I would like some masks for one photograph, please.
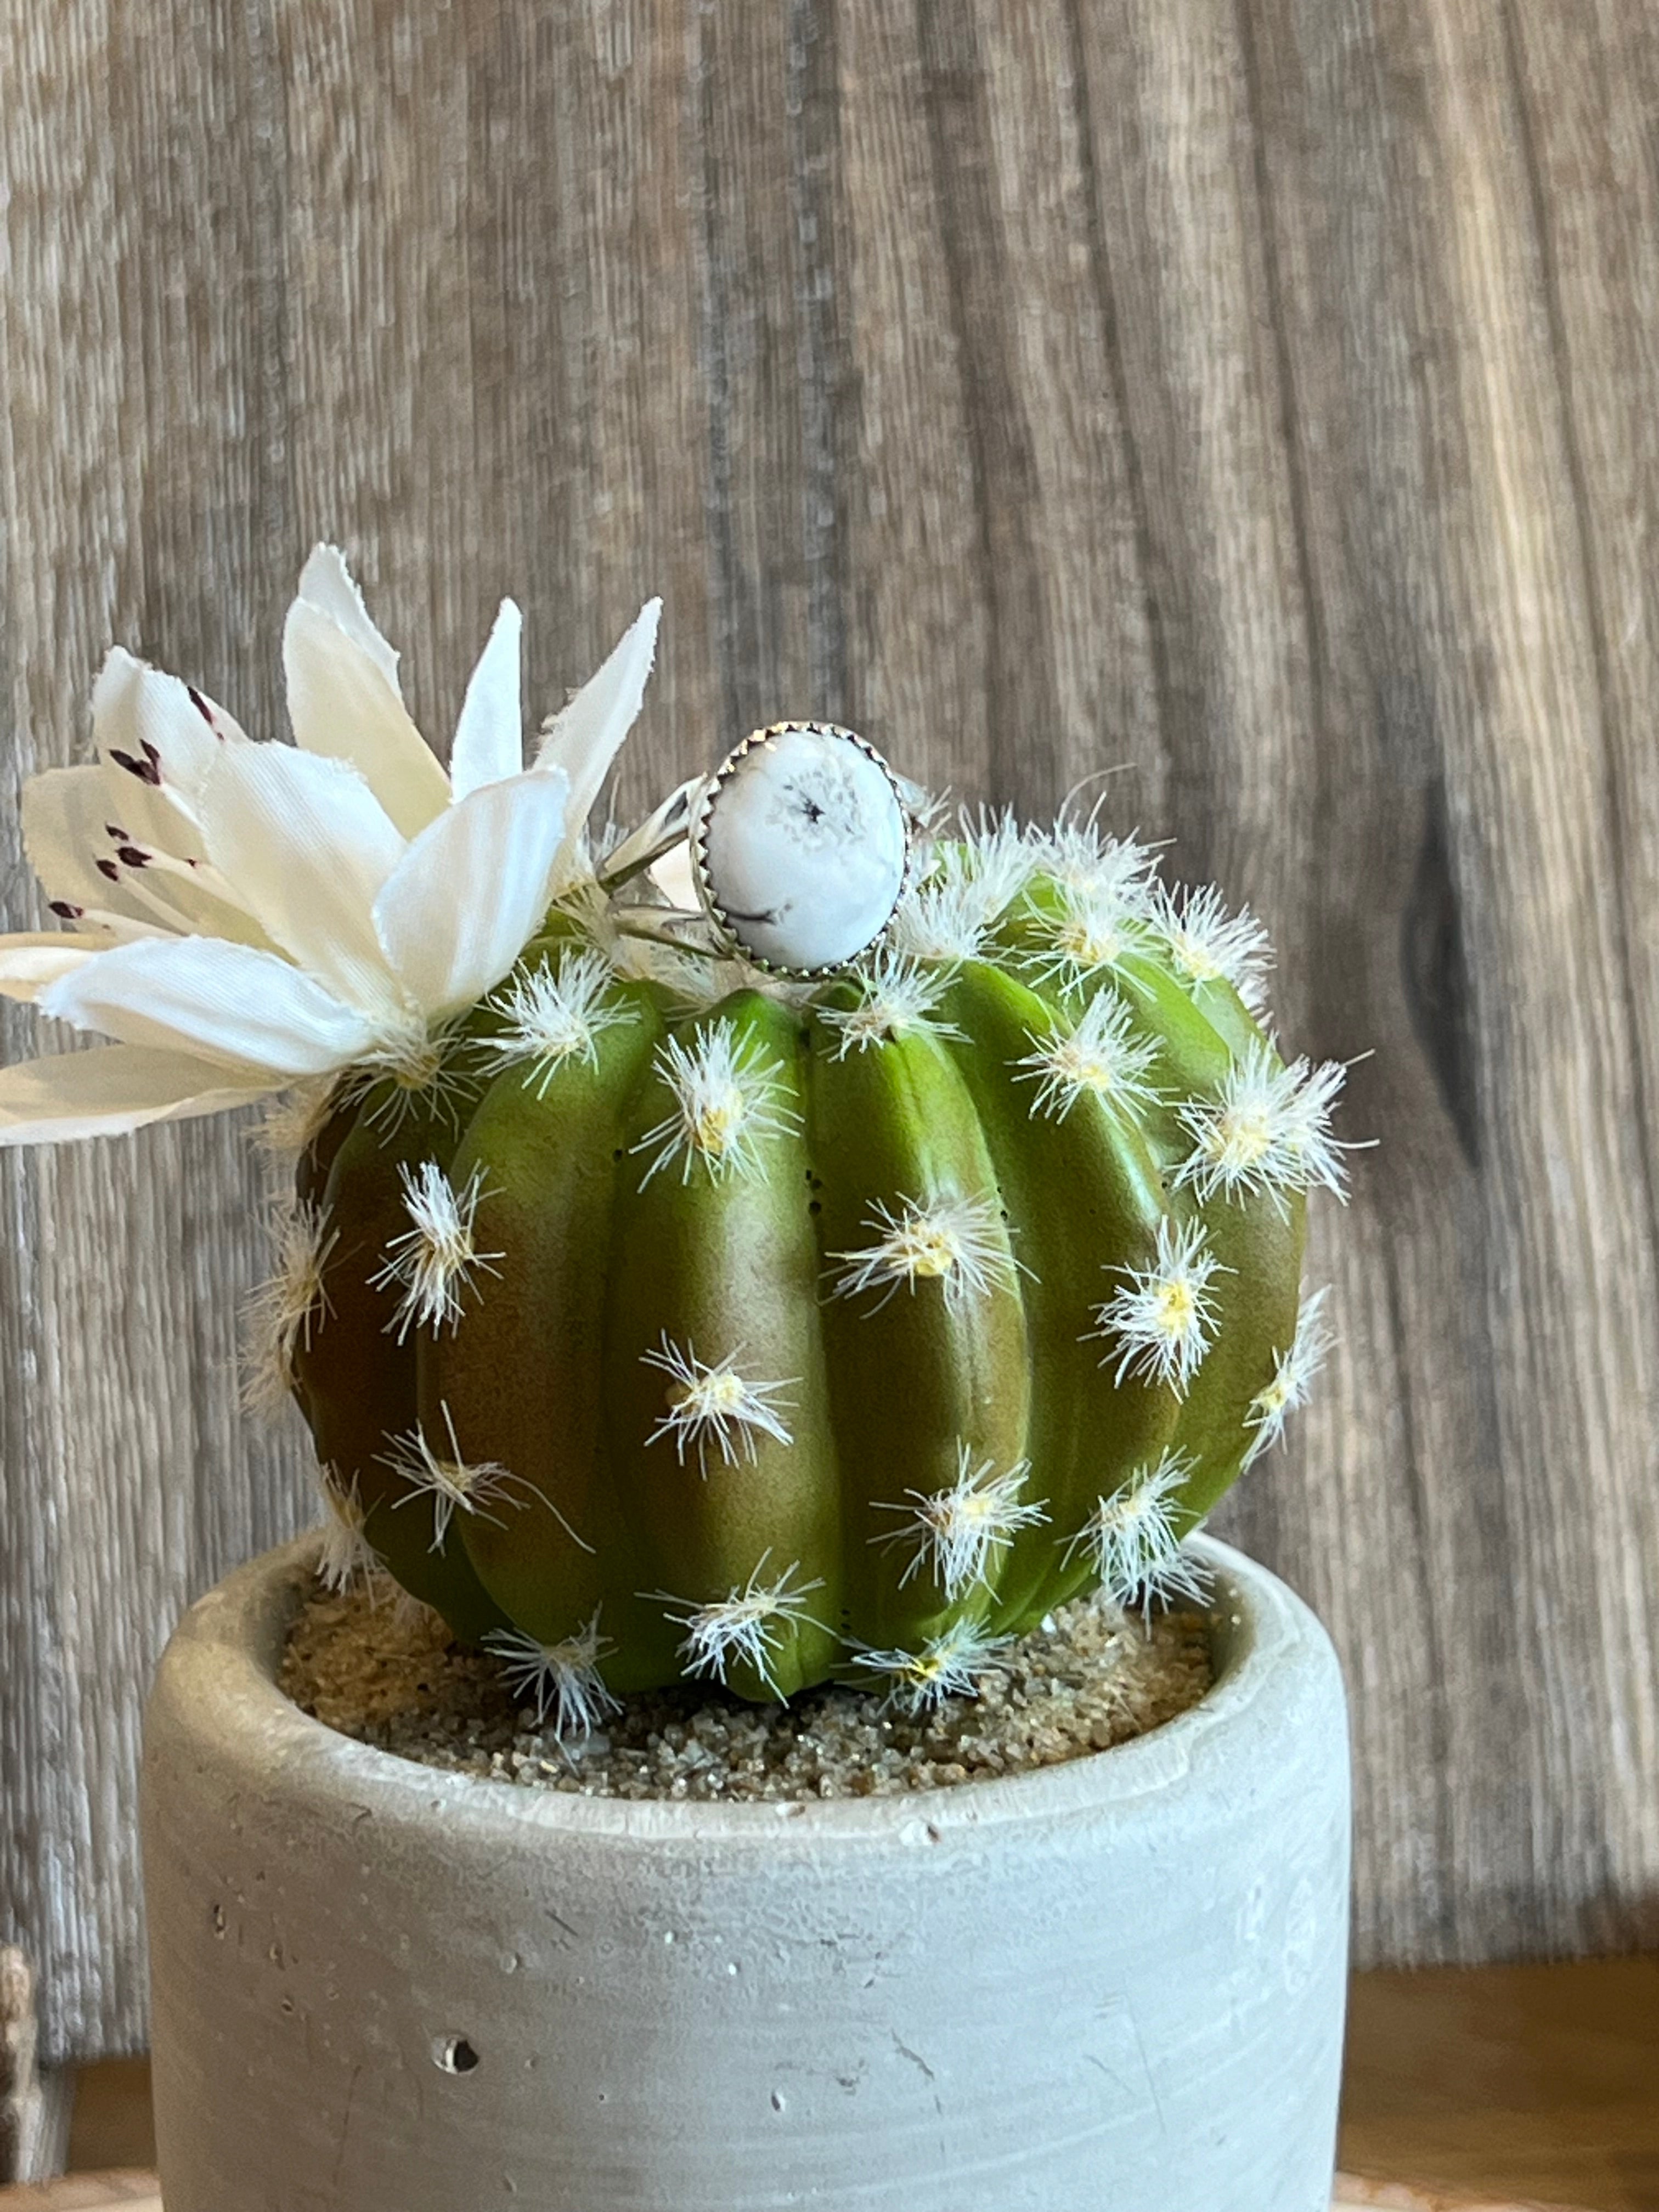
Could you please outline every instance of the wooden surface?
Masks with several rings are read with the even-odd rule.
[[[162,2204],[154,2173],[129,2171],[74,2176],[54,2183],[0,2191],[0,2205],[8,2212],[107,2212],[107,2208],[123,2206],[129,2212],[162,2212]]]
[[[552,9],[393,1],[25,1],[0,13],[0,158],[8,263],[0,297],[0,895],[13,921],[34,912],[14,836],[17,782],[83,746],[88,680],[112,637],[201,679],[262,731],[279,728],[278,624],[303,550],[325,532],[352,546],[428,726],[443,732],[500,593],[523,599],[536,710],[588,671],[649,590],[668,602],[661,668],[623,787],[629,805],[779,713],[850,720],[914,774],[1037,811],[1108,763],[1112,821],[1176,839],[1173,866],[1218,877],[1274,926],[1284,1032],[1314,1054],[1357,1054],[1346,1133],[1372,1135],[1347,1217],[1320,1216],[1311,1278],[1334,1281],[1345,1349],[1294,1449],[1257,1469],[1224,1523],[1320,1606],[1349,1664],[1358,1753],[1358,1944],[1365,1960],[1471,1960],[1659,1937],[1656,1382],[1659,1379],[1659,782],[1654,769],[1659,15],[1638,0],[791,0],[741,9],[589,0]],[[245,1136],[223,1125],[0,1165],[1,1935],[20,1935],[42,1969],[51,2056],[131,2047],[143,2033],[132,1806],[140,1688],[182,1601],[296,1518],[298,1450],[243,1425],[229,1378],[235,1296],[256,1271]]]
[[[1595,2207],[1595,2212],[1659,2212],[1659,1956],[1640,1959],[1358,1976],[1352,1985],[1343,2108],[1341,2163],[1356,2172],[1517,2198]]]
[[[61,2170],[70,2175],[100,2173],[110,2169],[153,2169],[157,2161],[148,2057],[104,2060],[79,2070],[72,2122]]]

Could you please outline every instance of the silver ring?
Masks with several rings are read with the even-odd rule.
[[[840,973],[866,952],[885,931],[909,878],[916,826],[915,799],[874,746],[844,726],[790,719],[755,731],[732,748],[711,776],[682,785],[615,850],[599,872],[600,885],[609,892],[685,842],[693,889],[714,941],[708,949],[781,978],[811,981]],[[678,909],[641,908],[661,924]]]

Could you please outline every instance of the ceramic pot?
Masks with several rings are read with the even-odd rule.
[[[164,1655],[147,1717],[143,1798],[157,2136],[168,2212],[750,2212],[807,2206],[882,2212],[1326,2212],[1332,2176],[1348,1922],[1349,1787],[1346,1713],[1337,1659],[1314,1615],[1273,1576],[1221,1545],[1200,1544],[1218,1579],[1212,1624],[1218,1680],[1201,1705],[1146,1738],[1053,1770],[896,1798],[787,1806],[629,1803],[555,1794],[439,1772],[356,1745],[298,1711],[272,1679],[313,1555],[305,1543],[256,1559],[191,1610]]]

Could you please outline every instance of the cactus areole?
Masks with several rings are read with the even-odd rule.
[[[1000,821],[919,844],[909,888],[848,971],[793,987],[714,957],[654,951],[591,881],[551,914],[504,984],[454,1030],[427,1085],[348,1085],[301,1156],[297,1200],[314,1237],[314,1304],[292,1348],[292,1384],[312,1428],[342,1540],[507,1663],[526,1691],[582,1722],[611,1694],[701,1677],[764,1700],[837,1676],[918,1705],[972,1684],[1005,1641],[1103,1580],[1127,1603],[1191,1587],[1181,1542],[1281,1425],[1316,1352],[1317,1307],[1298,1304],[1307,1188],[1341,1179],[1325,1119],[1337,1072],[1283,1064],[1249,1007],[1262,948],[1253,927],[1162,892],[1146,851],[1074,820],[1042,836]],[[745,882],[792,875],[750,805]],[[830,921],[866,943],[856,882]],[[827,933],[812,913],[798,929],[813,970]],[[767,951],[785,965],[788,927],[775,926]]]
[[[524,758],[517,609],[505,604],[467,691],[446,773],[408,718],[388,647],[332,548],[307,562],[284,641],[295,746],[256,743],[200,692],[113,653],[94,696],[98,763],[35,778],[23,803],[29,851],[64,931],[0,939],[0,990],[114,1043],[0,1072],[0,1144],[104,1133],[278,1095],[298,1176],[278,1231],[278,1271],[254,1303],[256,1392],[297,1398],[316,1443],[331,1578],[386,1571],[573,1732],[624,1692],[701,1679],[760,1701],[836,1677],[918,1707],[975,1684],[1006,1642],[1091,1586],[1143,1605],[1198,1586],[1182,1542],[1303,1400],[1324,1344],[1319,1297],[1299,1297],[1307,1194],[1346,1179],[1329,1121],[1341,1068],[1282,1060],[1260,1014],[1268,949],[1254,918],[1163,882],[1156,853],[1070,808],[1048,830],[983,816],[951,826],[854,732],[806,721],[759,730],[620,839],[592,831],[588,811],[642,699],[655,641],[655,601]]]

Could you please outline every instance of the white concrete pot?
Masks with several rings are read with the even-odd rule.
[[[148,1714],[143,1799],[157,2130],[168,2212],[747,2212],[803,2206],[890,2212],[1326,2212],[1331,2184],[1346,1953],[1349,1807],[1346,1725],[1338,1662],[1316,1618],[1273,1577],[1222,1546],[1201,1545],[1218,1582],[1216,1686],[1202,1705],[1147,1738],[1054,1770],[904,1797],[780,1808],[592,1800],[443,1774],[357,1746],[297,1711],[272,1680],[311,1553],[303,1544],[254,1561],[191,1611],[165,1653]]]

